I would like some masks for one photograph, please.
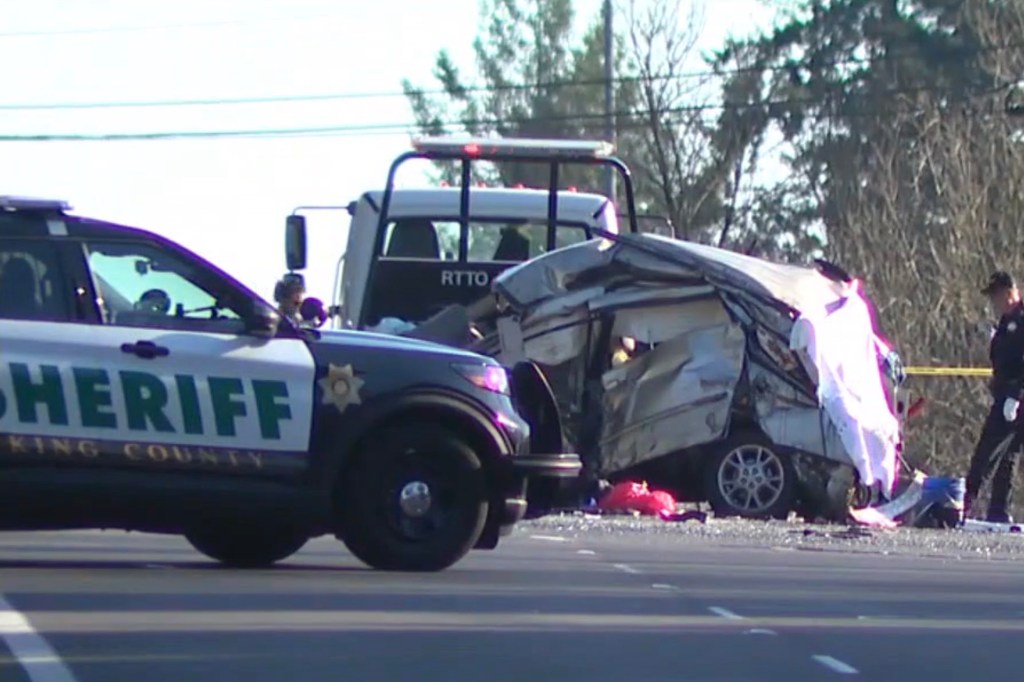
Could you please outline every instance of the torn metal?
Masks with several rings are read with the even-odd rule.
[[[724,250],[651,235],[624,235],[612,240],[596,240],[557,250],[504,272],[493,284],[501,312],[492,335],[479,346],[509,365],[527,359],[542,366],[556,394],[568,443],[585,455],[590,473],[605,477],[673,455],[705,452],[704,446],[722,441],[742,425],[756,427],[781,451],[788,452],[801,484],[820,496],[818,507],[832,501],[845,510],[847,490],[854,481],[879,478],[862,457],[851,457],[849,426],[820,405],[815,358],[790,346],[794,325],[804,311],[830,311],[851,295],[850,283],[826,277],[817,269],[777,264]],[[890,371],[886,390],[892,398],[899,384]],[[880,371],[893,359],[878,357]]]

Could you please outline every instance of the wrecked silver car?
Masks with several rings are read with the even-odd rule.
[[[882,340],[858,281],[823,261],[816,269],[777,264],[721,249],[650,235],[630,234],[560,249],[507,270],[493,282],[499,314],[475,348],[494,355],[508,367],[528,362],[542,371],[557,399],[563,437],[584,458],[586,481],[640,479],[670,490],[682,499],[709,501],[717,514],[781,518],[793,510],[808,517],[844,519],[851,503],[867,504],[888,499],[894,487],[901,435],[898,391],[903,379],[898,355]]]

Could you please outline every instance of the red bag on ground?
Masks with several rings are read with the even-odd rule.
[[[647,514],[654,515],[670,514],[674,512],[676,507],[676,501],[673,496],[664,491],[651,491],[645,501]]]
[[[639,483],[633,482],[625,482],[614,485],[598,503],[598,507],[605,511],[617,511],[622,512],[637,511],[645,515],[657,515],[674,512],[676,504],[675,500],[669,493],[662,491],[652,491],[648,489],[646,482]]]

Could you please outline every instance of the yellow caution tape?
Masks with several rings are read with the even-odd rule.
[[[992,373],[991,369],[987,368],[953,367],[908,367],[904,370],[907,375],[928,376],[951,376],[974,377],[989,377]]]

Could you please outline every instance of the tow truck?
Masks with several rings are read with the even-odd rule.
[[[346,247],[337,262],[332,304],[328,309],[332,326],[348,329],[400,331],[449,341],[453,346],[463,344],[438,332],[445,322],[426,323],[455,306],[468,307],[469,318],[486,315],[493,279],[506,269],[556,249],[594,238],[601,232],[615,234],[620,232],[619,218],[613,202],[606,196],[560,188],[561,169],[568,165],[612,168],[621,180],[626,207],[625,216],[630,232],[639,232],[633,184],[628,166],[614,154],[614,145],[603,141],[429,137],[413,140],[413,149],[400,155],[391,164],[383,190],[368,191],[345,206],[299,206],[287,217],[285,233],[286,264],[291,277],[300,277],[307,264],[306,213],[312,210],[344,210],[351,216]],[[548,169],[548,188],[499,188],[474,186],[474,165],[483,163],[540,164]],[[457,163],[461,179],[459,186],[418,189],[397,188],[394,183],[400,169],[413,160]]]

